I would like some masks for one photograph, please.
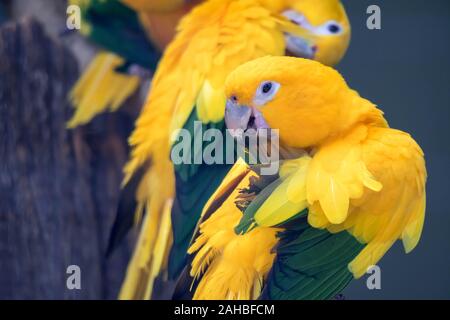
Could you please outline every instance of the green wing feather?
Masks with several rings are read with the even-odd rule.
[[[278,235],[280,242],[276,248],[277,256],[264,288],[261,299],[280,300],[318,300],[331,299],[341,292],[353,278],[347,266],[365,246],[360,243],[346,231],[331,235],[328,231],[312,228],[307,221],[307,211],[303,212],[283,226],[286,230]]]
[[[79,5],[82,13],[82,22],[87,24],[87,28],[83,28],[88,38],[100,46],[107,50],[115,53],[123,58],[128,62],[133,64],[137,64],[144,68],[154,70],[160,58],[161,54],[152,44],[140,24],[137,13],[117,0],[101,1],[103,0],[91,0],[87,1],[73,0],[70,3]]]
[[[186,253],[191,241],[204,206],[214,192],[218,187],[230,169],[230,165],[183,164],[175,166],[176,176],[176,195],[172,212],[172,226],[174,238],[173,245],[170,252],[168,269],[170,279],[176,279],[182,271],[186,264]],[[194,137],[194,123],[198,120],[195,110],[186,123],[184,128],[190,132],[192,137]],[[224,130],[224,123],[211,123],[202,127],[203,131],[212,128]],[[192,155],[193,160],[196,155]]]
[[[277,227],[285,229],[277,235],[280,241],[274,249],[277,255],[271,270],[266,280],[262,294],[260,298],[270,300],[318,300],[331,299],[341,292],[354,277],[348,269],[348,265],[365,246],[360,243],[346,231],[334,234],[326,230],[316,229],[310,226],[307,220],[308,210],[306,209]],[[235,230],[239,235],[251,231],[255,226],[254,215],[262,204],[279,184],[279,178],[262,188],[254,199],[246,208],[239,224]]]

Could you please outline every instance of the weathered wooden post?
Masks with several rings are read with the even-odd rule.
[[[58,41],[47,36],[40,25],[32,19],[25,19],[18,23],[7,23],[0,28],[0,299],[90,299],[115,298],[125,270],[130,250],[126,244],[109,262],[105,257],[108,234],[113,221],[122,176],[121,169],[127,157],[126,137],[131,129],[132,120],[122,113],[102,116],[87,127],[73,131],[66,130],[65,124],[72,111],[66,96],[78,75],[77,62],[70,52]],[[69,290],[66,285],[67,268],[72,265],[79,266],[81,271],[81,290]]]

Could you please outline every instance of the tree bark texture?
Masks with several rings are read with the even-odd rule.
[[[38,22],[28,18],[16,23],[7,23],[0,28],[0,299],[115,299],[122,280],[130,253],[130,243],[126,243],[110,259],[106,259],[105,252],[119,194],[122,171],[128,153],[126,138],[132,128],[133,118],[125,113],[107,114],[96,119],[91,125],[72,131],[66,129],[66,121],[70,118],[72,111],[67,95],[79,74],[76,60],[68,49],[57,40],[47,36]],[[71,264],[81,268],[81,290],[69,290],[66,285],[69,275],[65,272]]]

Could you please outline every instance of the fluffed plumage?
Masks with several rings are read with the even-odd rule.
[[[253,183],[241,178],[234,186],[229,187],[227,198],[213,198],[215,210],[204,217],[198,235],[189,252],[193,254],[190,273],[193,278],[195,298],[218,299],[254,297],[255,288],[263,287],[260,297],[275,299],[328,299],[344,288],[351,279],[361,277],[371,265],[376,264],[397,239],[401,239],[407,253],[414,249],[420,238],[424,221],[426,169],[422,150],[409,134],[388,127],[381,111],[373,104],[348,87],[344,80],[335,70],[309,60],[284,57],[266,57],[245,64],[232,73],[227,80],[226,93],[231,107],[256,109],[273,129],[279,129],[280,145],[298,150],[300,156],[284,160],[276,177],[264,185],[262,176],[257,175]],[[279,90],[262,104],[259,92],[262,83],[279,83]],[[257,259],[267,259],[271,254],[275,254],[271,270],[262,272],[255,267]],[[247,275],[240,286],[233,286],[229,277],[243,272]],[[281,230],[273,246],[267,246],[268,241],[273,241],[273,235],[266,229]],[[241,255],[251,249],[256,252],[265,251],[259,255]],[[237,189],[246,189],[246,197],[238,196]],[[211,281],[213,274],[218,272],[222,280]],[[254,285],[254,278],[265,279],[259,286]],[[265,232],[265,242],[256,234]],[[219,294],[214,294],[214,288],[220,288]],[[242,208],[242,199],[247,200]]]
[[[183,128],[193,133],[195,120],[203,123],[203,129],[212,128],[223,129],[223,122],[225,106],[225,81],[230,72],[243,63],[267,55],[283,56],[287,50],[286,34],[306,42],[308,46],[318,37],[313,31],[300,27],[291,18],[281,15],[288,10],[295,11],[310,0],[286,1],[244,0],[210,0],[195,9],[181,21],[177,36],[167,49],[157,70],[149,97],[129,142],[133,147],[131,158],[125,170],[127,176],[125,182],[132,178],[140,167],[151,159],[151,165],[143,177],[137,192],[137,216],[142,216],[143,209],[147,206],[146,214],[151,215],[158,226],[162,218],[163,209],[168,202],[173,203],[172,214],[173,243],[168,264],[162,268],[163,279],[176,279],[185,265],[187,250],[203,206],[231,167],[224,165],[178,165],[174,167],[170,158],[172,143],[177,140],[176,131]],[[342,57],[348,45],[350,30],[345,12],[338,0],[326,0],[339,12],[328,13],[321,22],[334,18],[342,22],[344,27],[339,37],[339,45],[324,46],[324,52],[335,49]],[[127,279],[139,272],[130,266]],[[125,297],[136,297],[131,292]],[[142,233],[152,232],[143,228]],[[149,262],[140,268],[148,268]],[[150,278],[149,285],[154,282]]]

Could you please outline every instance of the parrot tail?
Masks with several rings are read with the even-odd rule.
[[[172,243],[171,222],[171,216],[170,214],[173,201],[169,200],[165,202],[164,210],[160,213],[156,210],[151,210],[145,215],[138,240],[133,257],[129,264],[126,276],[119,295],[119,300],[148,300],[152,298],[154,283],[164,265],[167,265],[168,253]]]
[[[167,268],[169,252],[173,241],[171,217],[171,212],[173,203],[175,179],[173,175],[173,166],[166,152],[168,145],[166,136],[148,135],[154,139],[150,147],[151,161],[149,166],[131,160],[125,169],[126,174],[125,185],[134,181],[128,179],[138,173],[140,165],[146,167],[134,192],[134,196],[137,204],[134,214],[134,224],[138,224],[143,219],[138,240],[133,257],[128,267],[127,274],[119,298],[126,300],[146,300],[152,298],[154,283],[157,278],[163,282],[167,279]]]
[[[116,55],[104,52],[97,55],[70,93],[70,99],[76,110],[74,115],[67,125],[70,129],[87,123],[92,120],[95,116],[107,110],[115,111],[138,89],[140,82],[140,77],[121,73],[115,70],[125,63],[123,59]]]

